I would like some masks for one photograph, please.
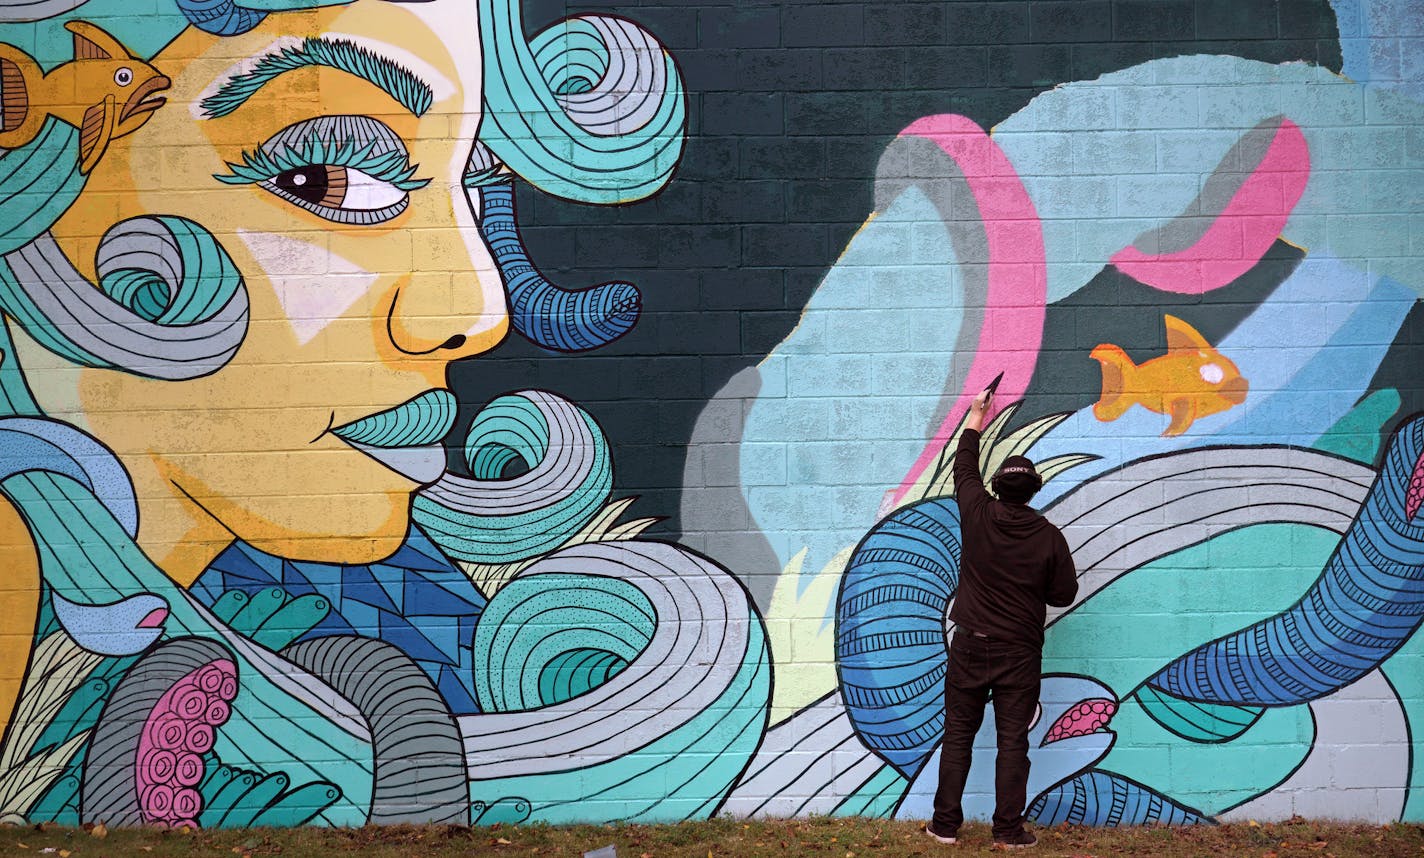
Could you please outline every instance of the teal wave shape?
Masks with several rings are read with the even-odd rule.
[[[614,56],[633,63],[636,54],[605,43],[605,36],[587,18],[565,18],[526,41],[520,5],[506,0],[480,0],[481,38],[485,61],[484,119],[479,138],[515,173],[547,193],[584,203],[615,204],[641,199],[659,191],[669,180],[681,156],[686,118],[685,99],[677,66],[666,52],[647,60],[661,68],[624,69],[624,73],[641,76],[622,96],[637,101],[638,123],[624,122],[617,130],[583,127],[562,102],[595,89]]]
[[[600,511],[612,491],[612,462],[606,439],[593,418],[576,406],[533,391],[499,397],[481,410],[470,427],[465,452],[474,479],[446,476],[437,484],[416,495],[411,509],[414,521],[449,557],[468,562],[508,564],[556,549],[583,528]],[[522,462],[529,470],[518,477],[504,478],[506,465]]]
[[[613,578],[589,575],[547,574],[514,579],[500,589],[484,610],[474,636],[474,664],[499,664],[502,669],[476,671],[475,692],[483,712],[525,711],[562,702],[600,686],[637,658],[652,639],[658,619],[652,604],[635,585]]]

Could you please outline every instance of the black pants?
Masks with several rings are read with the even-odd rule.
[[[994,837],[1014,835],[1023,829],[1027,782],[1029,772],[1028,733],[1039,699],[1041,676],[1041,646],[988,639],[957,629],[950,646],[946,684],[946,719],[938,786],[934,803],[934,827],[943,833],[955,832],[963,822],[962,797],[971,762],[973,740],[982,723],[985,706],[991,691],[997,729],[996,806],[993,818]]]

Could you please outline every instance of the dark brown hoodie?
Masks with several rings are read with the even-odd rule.
[[[1076,569],[1061,531],[1026,504],[1007,503],[993,498],[985,488],[979,469],[980,432],[967,429],[963,432],[953,466],[961,524],[962,551],[958,588],[948,617],[962,629],[1000,639],[1042,647],[1047,605],[1068,606],[1077,593]]]

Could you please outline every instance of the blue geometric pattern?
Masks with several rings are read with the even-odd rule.
[[[1357,516],[1317,580],[1295,604],[1283,612],[1183,655],[1147,681],[1150,687],[1183,700],[1262,706],[1292,705],[1318,699],[1362,677],[1399,649],[1424,624],[1424,517],[1416,517],[1410,494],[1421,481],[1421,465],[1424,461],[1424,417],[1415,417],[1396,431],[1377,478]]]
[[[1092,770],[1062,783],[1040,796],[1025,813],[1045,827],[1064,823],[1105,827],[1155,825],[1187,825],[1208,824],[1212,821],[1198,810],[1182,805],[1146,786],[1114,773]]]
[[[837,603],[835,645],[841,692],[849,718],[863,742],[907,778],[915,777],[944,735],[944,679],[946,672],[945,610],[957,589],[961,550],[959,513],[954,499],[933,497],[904,508],[877,524],[856,548],[844,574]]]
[[[336,635],[358,635],[381,639],[400,648],[424,669],[456,715],[480,712],[473,693],[471,648],[476,624],[487,602],[463,572],[449,562],[419,529],[413,526],[404,544],[393,556],[377,564],[349,565],[289,561],[263,552],[243,542],[234,543],[214,560],[191,588],[193,595],[210,608],[225,592],[236,590],[252,595],[275,586],[294,596],[316,593],[331,602],[331,613],[298,641]]]

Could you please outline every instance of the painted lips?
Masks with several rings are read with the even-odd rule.
[[[394,407],[330,429],[330,433],[397,472],[421,484],[435,482],[445,470],[445,451],[439,440],[450,431],[456,416],[456,399],[448,390],[432,389]]]

